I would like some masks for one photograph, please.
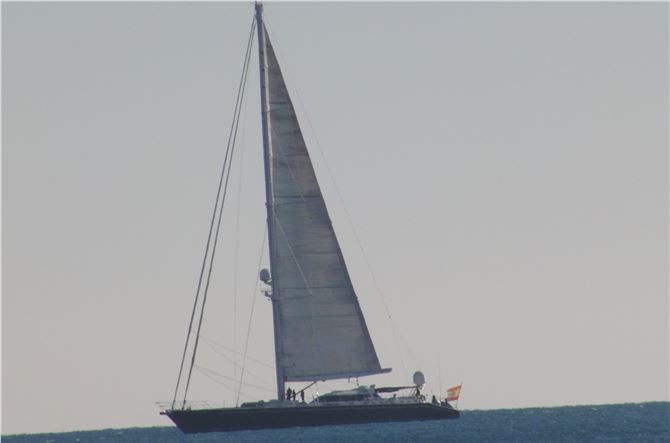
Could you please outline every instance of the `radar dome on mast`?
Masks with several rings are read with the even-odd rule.
[[[421,387],[426,384],[425,383],[425,378],[424,374],[420,371],[416,371],[413,375],[413,381],[416,387]]]
[[[263,268],[260,272],[259,276],[261,281],[269,285],[271,282],[271,276],[269,270],[265,268]]]

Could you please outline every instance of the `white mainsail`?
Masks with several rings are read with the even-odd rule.
[[[259,12],[258,16],[264,134],[268,209],[275,331],[278,371],[278,385],[283,387],[283,381],[311,381],[354,377],[391,371],[381,368],[355,293],[318,184],[310,158],[278,63]]]

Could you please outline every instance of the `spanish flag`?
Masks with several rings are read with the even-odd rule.
[[[447,390],[447,401],[459,400],[458,399],[460,394],[461,388],[462,385],[458,385]]]

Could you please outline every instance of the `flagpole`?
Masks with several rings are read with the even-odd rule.
[[[441,368],[440,355],[438,352],[438,377],[439,385],[440,401],[442,400],[441,395],[442,391],[441,378]]]
[[[461,380],[461,383],[459,385],[459,395],[456,401],[456,403],[455,408],[458,409],[458,403],[460,398],[460,394],[462,390],[462,386],[463,382]]]

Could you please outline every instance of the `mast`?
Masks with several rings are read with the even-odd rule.
[[[259,0],[255,2],[255,12],[258,37],[260,81],[262,128],[266,198],[268,233],[268,243],[271,273],[271,281],[272,291],[271,295],[273,319],[276,374],[277,397],[280,402],[284,400],[285,384],[283,367],[281,363],[281,345],[278,292],[274,277],[276,270],[274,255],[273,228],[274,206],[270,162],[270,125],[268,121],[269,103],[267,87],[267,67],[265,45],[266,47],[266,36],[262,16],[262,4]]]

